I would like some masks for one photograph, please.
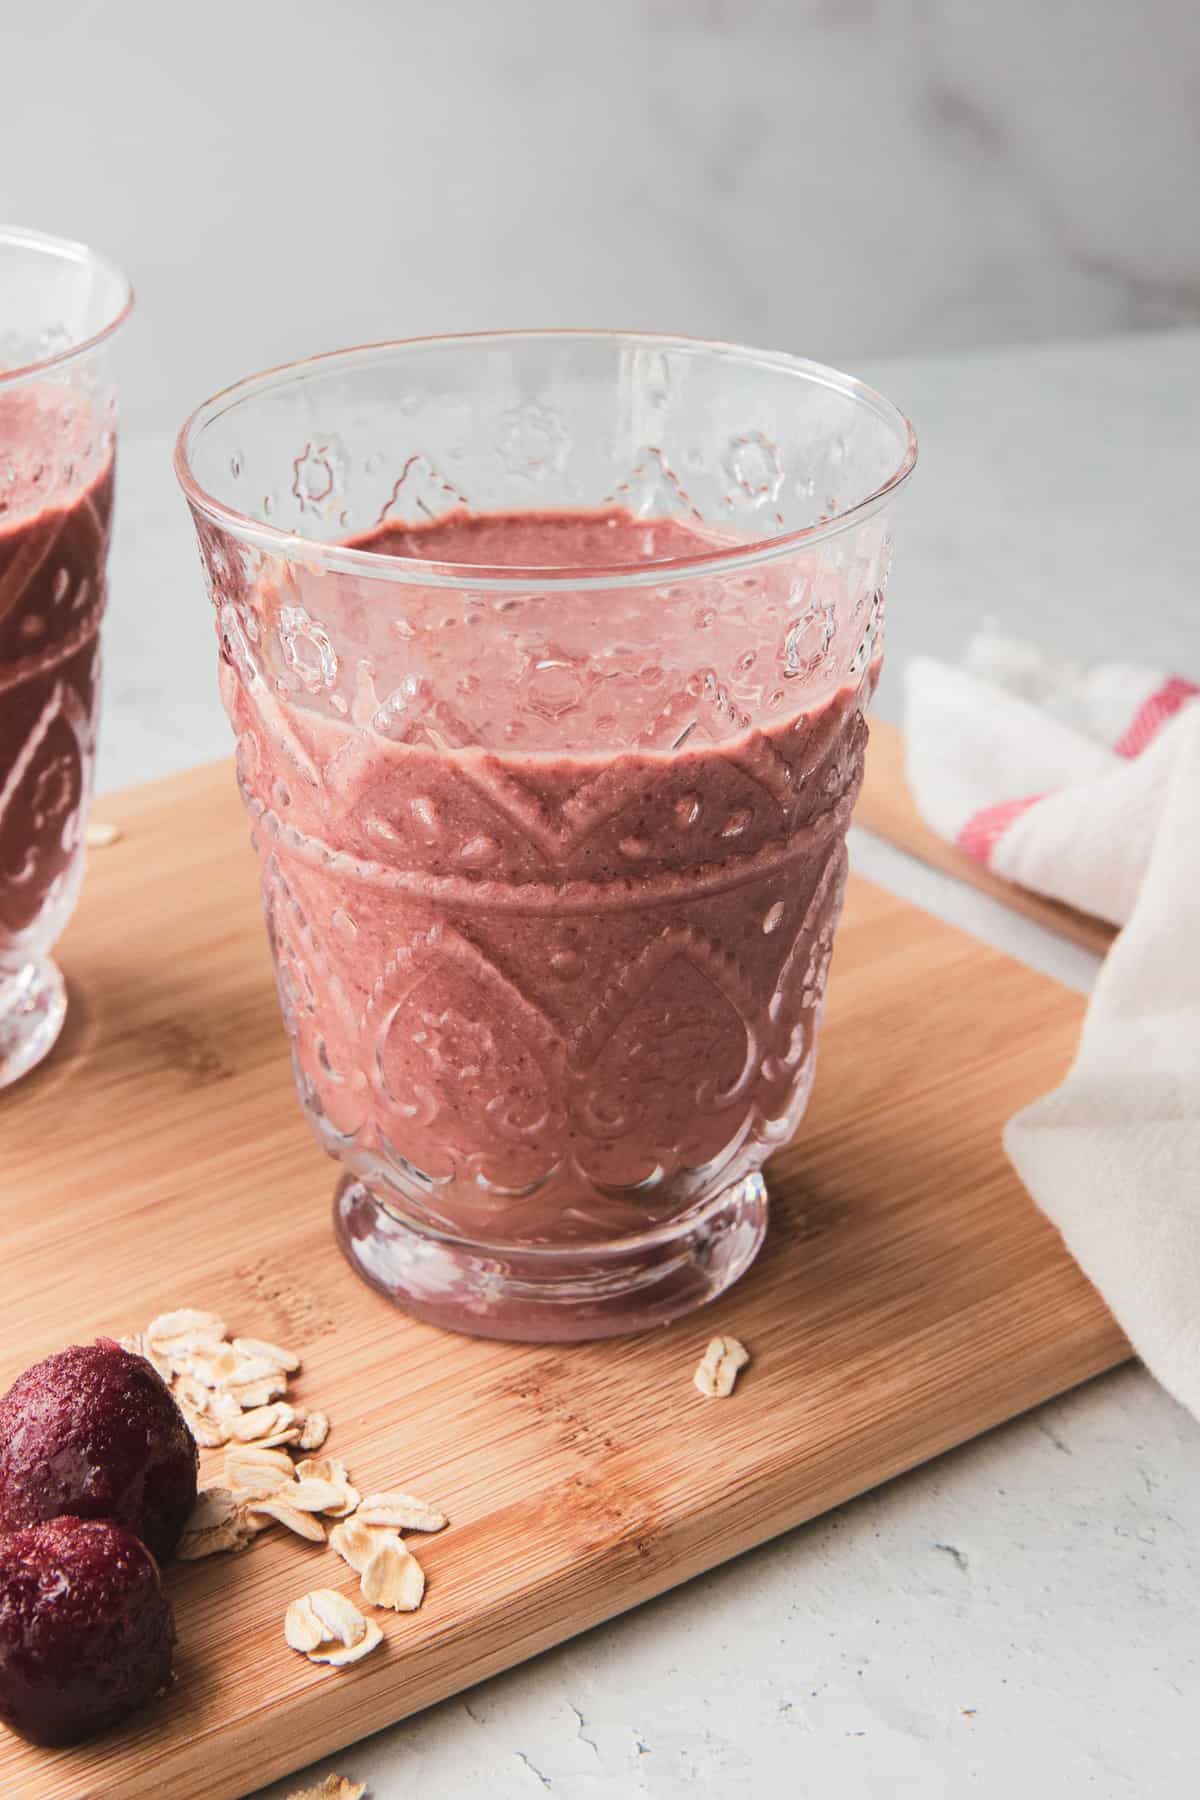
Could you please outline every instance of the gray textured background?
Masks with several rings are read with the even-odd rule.
[[[254,368],[343,343],[442,330],[534,324],[635,326],[726,336],[852,365],[858,358],[1200,321],[1200,11],[1192,0],[1113,5],[1084,0],[550,0],[326,0],[214,0],[193,9],[152,0],[93,0],[37,7],[0,0],[0,47],[22,79],[8,82],[0,122],[0,211],[14,221],[92,239],[125,263],[139,288],[141,313],[125,347],[126,423],[166,428],[209,391]]]

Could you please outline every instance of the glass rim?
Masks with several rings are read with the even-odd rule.
[[[18,246],[82,266],[89,264],[101,270],[116,283],[119,297],[116,309],[103,325],[83,339],[60,350],[13,368],[0,366],[0,387],[13,384],[54,368],[59,368],[87,354],[115,333],[131,314],[136,300],[132,283],[119,266],[102,253],[82,242],[22,227],[0,224],[0,252],[7,246]]]
[[[549,328],[439,334],[361,344],[290,361],[242,378],[203,401],[186,419],[175,441],[172,467],[189,506],[206,520],[265,553],[335,571],[420,586],[483,591],[578,591],[656,585],[700,574],[723,574],[761,563],[842,534],[851,525],[872,516],[888,502],[913,472],[918,452],[915,430],[905,414],[876,389],[835,368],[784,352],[764,351],[724,341],[677,334],[579,328]],[[898,435],[904,445],[898,461],[885,480],[857,503],[813,524],[727,547],[641,564],[590,565],[576,569],[553,566],[497,566],[401,558],[309,536],[266,523],[225,504],[201,485],[192,469],[191,450],[203,429],[255,395],[302,381],[310,371],[334,368],[386,352],[459,345],[502,345],[511,341],[574,340],[613,342],[656,349],[687,349],[774,368],[839,393],[871,412]]]

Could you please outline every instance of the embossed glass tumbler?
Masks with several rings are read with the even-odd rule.
[[[82,245],[0,226],[0,1089],[39,1064],[57,1039],[66,1013],[62,976],[49,954],[76,903],[83,872],[83,835],[91,792],[99,695],[99,631],[106,598],[105,573],[112,509],[116,398],[109,356],[111,339],[132,308],[130,285],[116,269]]]
[[[861,775],[865,707],[879,666],[890,504],[916,460],[912,430],[893,406],[849,377],[786,357],[685,340],[621,334],[525,333],[392,344],[340,352],[252,378],[203,405],[181,432],[175,464],[194,516],[219,631],[221,679],[261,864],[267,922],[300,1097],[322,1144],[344,1169],[334,1208],[340,1246],[363,1277],[420,1317],[467,1332],[540,1341],[595,1337],[658,1324],[717,1295],[750,1265],[767,1227],[763,1161],[796,1130],[812,1083],[816,1031],[844,880],[846,828]]]

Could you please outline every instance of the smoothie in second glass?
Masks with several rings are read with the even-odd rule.
[[[55,939],[75,900],[82,873],[82,838],[92,779],[99,675],[99,631],[106,598],[105,569],[112,515],[113,457],[111,442],[81,396],[37,382],[0,393],[0,655],[0,978],[15,976]]]
[[[106,564],[112,520],[117,398],[110,357],[111,341],[133,308],[131,288],[119,270],[84,245],[13,227],[0,227],[0,1091],[21,1079],[51,1054],[67,1014],[67,987],[51,953],[73,909],[82,881],[87,811],[93,786],[99,693],[100,631],[106,600]]]

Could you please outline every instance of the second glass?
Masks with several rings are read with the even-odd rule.
[[[106,565],[111,527],[116,433],[116,396],[110,342],[132,307],[130,286],[115,268],[83,245],[14,228],[0,228],[0,1089],[24,1075],[49,1054],[67,1012],[64,979],[49,954],[73,910],[83,876],[84,834],[93,781],[99,703],[100,629],[106,601]]]
[[[383,345],[339,353],[255,377],[203,406],[181,433],[176,466],[192,509],[217,616],[224,698],[237,733],[239,782],[255,823],[270,938],[300,1096],[323,1145],[345,1168],[334,1210],[342,1248],[363,1276],[424,1319],[479,1334],[542,1340],[589,1338],[658,1324],[716,1295],[749,1266],[767,1227],[762,1162],[797,1129],[812,1083],[819,1016],[845,878],[845,833],[862,773],[865,707],[879,672],[890,502],[916,461],[912,429],[891,404],[847,376],[795,359],[685,340],[620,334],[532,333]]]

